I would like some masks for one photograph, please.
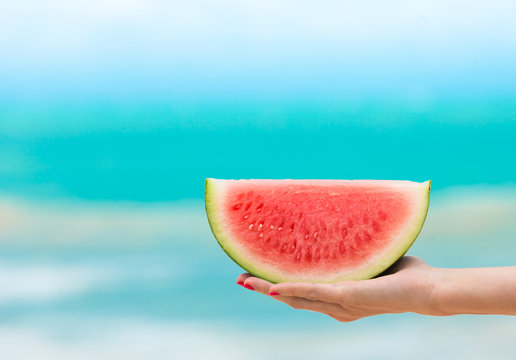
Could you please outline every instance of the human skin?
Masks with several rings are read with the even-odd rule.
[[[427,315],[442,316],[460,314],[493,314],[516,315],[516,267],[471,268],[457,269],[431,267],[419,258],[406,255],[380,276],[369,280],[347,281],[332,284],[316,283],[282,283],[274,284],[246,273],[240,275],[237,280],[237,284],[256,291],[295,308],[323,313],[339,321],[348,322],[379,314],[412,312]]]

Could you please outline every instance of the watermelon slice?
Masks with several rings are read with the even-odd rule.
[[[212,231],[223,250],[238,264],[250,273],[272,282],[296,281],[311,282],[335,282],[345,280],[357,280],[371,278],[388,268],[408,250],[418,235],[426,218],[429,202],[430,181],[419,183],[407,181],[353,180],[229,180],[207,179],[205,187],[205,201],[208,218]]]

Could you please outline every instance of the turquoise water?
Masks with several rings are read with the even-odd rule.
[[[203,195],[203,182],[206,177],[234,178],[372,178],[424,180],[432,179],[434,190],[454,185],[514,183],[516,176],[516,168],[511,165],[516,149],[513,137],[516,132],[516,102],[498,100],[439,102],[418,111],[409,103],[380,104],[376,103],[340,104],[331,103],[275,104],[266,103],[190,104],[74,105],[50,106],[39,108],[3,107],[0,146],[4,170],[0,182],[2,188],[21,193],[60,195],[89,199],[150,201],[168,201],[188,198],[201,199]]]

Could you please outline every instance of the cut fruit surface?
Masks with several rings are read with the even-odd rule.
[[[335,282],[343,280],[355,280],[371,278],[385,270],[407,251],[421,230],[427,213],[429,201],[430,181],[419,183],[407,181],[361,180],[229,180],[207,179],[205,189],[206,210],[212,231],[223,250],[238,264],[252,274],[272,282],[294,281],[319,282]]]

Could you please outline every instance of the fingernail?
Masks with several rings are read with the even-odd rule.
[[[251,285],[247,284],[244,284],[243,286],[248,289],[250,290],[254,290],[254,289]]]
[[[269,294],[270,296],[274,296],[281,295],[277,292],[271,291]]]
[[[241,286],[245,285],[244,284],[244,282],[242,281],[237,281],[236,283]]]

